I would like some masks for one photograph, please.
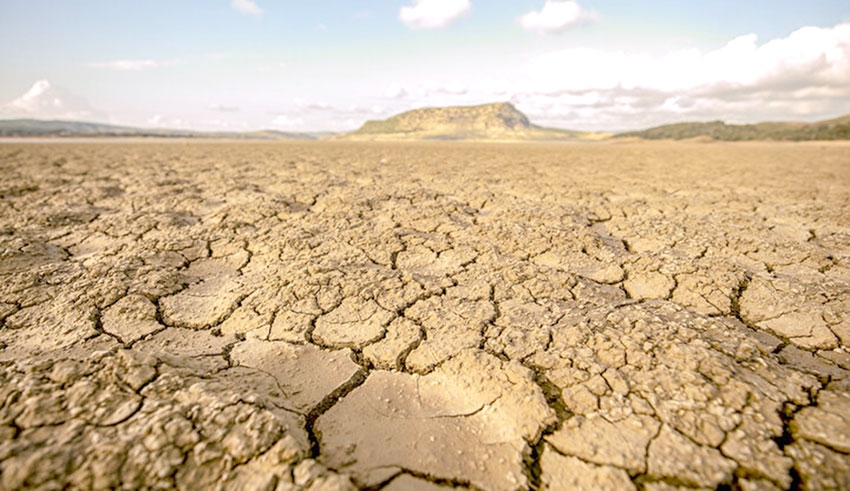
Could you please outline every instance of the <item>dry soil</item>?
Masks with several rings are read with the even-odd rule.
[[[850,144],[572,144],[548,145],[167,142],[119,143],[0,144],[0,488],[352,489],[427,490],[450,486],[478,489],[849,489],[850,477]]]

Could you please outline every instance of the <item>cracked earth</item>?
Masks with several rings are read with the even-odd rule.
[[[476,489],[849,489],[850,475],[850,146],[839,144],[621,144],[569,145],[146,142],[142,143],[3,144],[0,153],[0,488],[360,489],[427,490],[449,487]]]

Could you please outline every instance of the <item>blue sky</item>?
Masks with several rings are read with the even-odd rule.
[[[710,2],[650,1],[643,2],[526,0],[273,1],[269,0],[123,1],[0,0],[0,117],[74,118],[138,125],[240,130],[267,128],[301,131],[353,129],[364,122],[416,107],[510,100],[540,124],[581,129],[627,129],[680,120],[718,119],[739,122],[773,119],[813,120],[850,112],[850,3],[843,1],[714,1]]]

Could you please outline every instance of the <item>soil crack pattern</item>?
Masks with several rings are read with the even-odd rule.
[[[497,490],[850,489],[850,148],[847,144],[685,143],[528,144],[312,142],[151,142],[3,143],[0,163],[0,490],[32,489]]]

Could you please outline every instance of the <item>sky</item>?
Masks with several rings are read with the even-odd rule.
[[[850,3],[846,0],[715,0],[710,2],[581,0],[300,0],[147,0],[143,2],[106,0],[0,0],[0,118],[72,119],[139,126],[234,131],[269,129],[300,132],[353,130],[369,119],[382,119],[412,108],[511,101],[535,123],[569,129],[620,131],[680,121],[722,120],[733,123],[779,120],[817,121],[850,113]]]

